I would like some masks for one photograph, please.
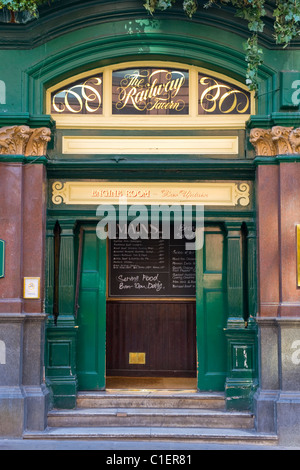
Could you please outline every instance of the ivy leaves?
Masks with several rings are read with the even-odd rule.
[[[245,58],[247,65],[246,82],[250,90],[254,90],[257,92],[259,83],[258,76],[258,71],[259,67],[263,62],[263,52],[261,47],[259,47],[258,34],[262,32],[264,28],[264,21],[263,19],[266,14],[265,7],[267,0],[208,0],[204,5],[204,9],[216,5],[221,6],[225,4],[232,5],[236,11],[235,15],[247,21],[250,35],[244,46],[245,50]],[[274,22],[274,38],[277,44],[287,47],[292,40],[300,34],[300,0],[288,0],[286,1],[276,0],[275,6],[273,10]],[[41,4],[54,0],[0,0],[0,8],[6,8],[12,12],[13,19],[13,12],[26,10],[34,16],[38,16],[38,8]],[[156,10],[163,11],[173,6],[178,0],[141,0],[146,10],[153,15]],[[198,5],[197,0],[180,0],[184,11],[191,19],[198,9]]]
[[[146,0],[146,2],[144,5],[145,9],[149,11],[152,15],[155,11],[156,10],[165,10],[170,7],[175,3],[175,0]]]
[[[247,64],[246,79],[246,83],[250,90],[258,91],[259,82],[258,75],[259,66],[263,64],[263,51],[258,42],[258,33],[263,32],[264,26],[263,18],[266,14],[265,5],[267,0],[209,0],[204,4],[204,8],[208,8],[214,5],[218,5],[231,4],[236,10],[236,16],[241,18],[247,21],[250,35],[247,41],[244,45],[245,53],[245,60]],[[276,0],[276,7],[273,11],[274,20],[274,36],[276,43],[286,47],[294,38],[300,34],[300,0],[288,0],[283,2],[280,0]],[[146,0],[145,8],[153,14],[156,9],[163,10],[172,6],[174,0],[165,1],[159,0]],[[183,0],[183,9],[190,18],[194,15],[198,8],[197,0]],[[151,5],[151,8],[147,8]]]
[[[277,44],[283,44],[285,48],[295,36],[296,37],[299,33],[300,11],[300,0],[288,0],[284,2],[277,1],[276,8],[274,11],[275,21],[274,25],[275,37]]]
[[[246,52],[245,59],[247,63],[246,79],[246,83],[251,91],[255,91],[257,94],[259,84],[258,81],[258,67],[263,64],[263,53],[262,49],[258,46],[258,37],[257,33],[253,33],[251,37],[249,37],[246,44],[244,44],[244,48]]]
[[[147,0],[144,4],[145,9],[149,11],[152,15],[156,10],[162,10],[160,11],[166,10],[166,9],[171,7],[176,1],[177,0]],[[196,0],[183,0],[183,9],[187,15],[191,18],[196,11],[197,11],[198,5]]]
[[[20,11],[25,11],[25,10],[32,14],[33,16],[37,16],[38,14],[38,6],[46,2],[46,0],[0,0],[0,9],[5,8],[13,12]]]

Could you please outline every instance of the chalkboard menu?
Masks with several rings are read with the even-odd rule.
[[[109,270],[110,268],[109,285],[109,297],[195,297],[195,250],[185,250],[186,239],[141,239],[133,240],[129,238],[127,239],[111,239],[110,242]]]

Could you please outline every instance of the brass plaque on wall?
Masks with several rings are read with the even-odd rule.
[[[130,352],[129,355],[129,364],[145,364],[146,362],[146,355],[145,353],[135,352]]]

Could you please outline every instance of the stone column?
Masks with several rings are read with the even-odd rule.
[[[25,429],[36,430],[44,429],[46,425],[47,401],[48,392],[43,381],[44,345],[44,335],[45,315],[43,311],[43,287],[39,299],[25,300],[23,293],[24,277],[38,277],[42,287],[44,282],[44,248],[45,198],[45,169],[44,169],[46,145],[50,138],[50,131],[46,129],[31,129],[26,126],[13,126],[0,129],[0,184],[2,197],[0,203],[0,236],[6,243],[5,277],[0,279],[0,436],[21,437]]]
[[[46,171],[44,165],[24,165],[23,172],[23,277],[40,277],[40,298],[35,300],[23,299],[23,310],[25,317],[23,332],[23,375],[22,380],[26,406],[26,424],[28,430],[43,430],[47,423],[48,399],[48,391],[43,380],[44,372],[45,319],[44,308],[45,260],[45,232],[46,210]]]
[[[227,322],[227,328],[244,326],[244,320],[243,316],[244,310],[243,301],[244,303],[243,294],[243,274],[242,257],[241,234],[241,222],[226,222],[227,236],[227,286],[228,308],[228,312],[229,316]]]
[[[297,285],[297,258],[296,225],[300,223],[300,130],[278,126],[271,129],[252,129],[250,139],[256,149],[257,175],[258,237],[258,260],[259,298],[257,322],[259,327],[260,373],[259,388],[255,398],[256,424],[258,431],[278,433],[280,445],[296,446],[300,445],[299,425],[300,415],[300,291]]]

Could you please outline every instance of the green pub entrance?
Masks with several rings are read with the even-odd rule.
[[[185,240],[131,240],[101,240],[97,237],[95,225],[83,225],[83,241],[78,320],[78,338],[77,371],[80,390],[105,389],[105,379],[112,376],[145,377],[179,377],[198,378],[198,388],[202,390],[224,390],[226,375],[226,343],[224,329],[226,325],[225,285],[224,266],[225,261],[224,242],[224,230],[218,224],[205,226],[203,250],[199,251],[185,250]]]
[[[162,383],[193,390],[226,392],[228,408],[249,408],[257,385],[255,307],[256,297],[255,256],[254,168],[242,157],[245,145],[244,126],[254,108],[253,94],[244,85],[222,74],[186,64],[141,61],[121,63],[87,71],[52,86],[46,91],[47,109],[56,119],[64,166],[53,166],[48,179],[47,278],[47,309],[51,314],[47,326],[47,379],[53,392],[54,405],[60,407],[74,407],[78,391],[103,390],[123,384]],[[155,236],[124,236],[124,226],[120,225],[119,235],[99,236],[98,228],[114,217],[124,224],[124,207],[129,207],[126,222],[129,231],[136,210],[169,207],[178,206],[183,214],[191,210],[194,224],[197,219],[197,208],[203,207],[203,244],[195,250],[176,235],[176,215],[169,218],[170,236],[163,236],[161,224]]]

